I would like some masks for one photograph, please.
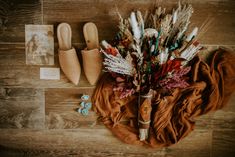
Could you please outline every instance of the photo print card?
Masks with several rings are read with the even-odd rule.
[[[25,44],[26,60],[26,64],[31,65],[54,65],[54,36],[53,38],[54,33],[53,29],[53,25],[25,25]]]

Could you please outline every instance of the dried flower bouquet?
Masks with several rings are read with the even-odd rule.
[[[154,91],[160,91],[163,93],[171,93],[171,90],[178,88],[184,88],[189,86],[188,79],[191,68],[189,63],[199,51],[202,47],[197,40],[198,29],[196,26],[191,32],[187,32],[193,10],[192,5],[182,5],[179,3],[177,9],[173,10],[170,14],[160,7],[149,13],[147,11],[144,17],[140,11],[131,12],[129,19],[123,19],[119,13],[119,30],[112,45],[105,41],[101,43],[103,47],[101,50],[105,57],[103,62],[105,71],[110,72],[116,80],[116,86],[112,90],[120,92],[120,100],[136,93],[139,97],[139,113],[138,117],[139,125],[139,137],[141,141],[148,139],[148,130],[150,122],[151,106],[151,99],[154,95]]]

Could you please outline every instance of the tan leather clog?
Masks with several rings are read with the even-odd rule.
[[[100,75],[102,68],[102,56],[100,51],[99,53],[99,49],[94,49],[90,50],[82,50],[82,55],[84,71],[87,78],[87,79],[91,85],[95,85]]]
[[[83,66],[85,74],[87,78],[87,79],[91,85],[95,85],[97,81],[99,78],[102,68],[102,55],[99,51],[99,46],[98,31],[96,25],[93,23],[89,22],[84,25],[83,30],[84,37],[87,45],[87,48],[83,50],[82,51]]]
[[[66,76],[70,81],[76,85],[79,83],[81,72],[81,68],[77,55],[76,50],[72,47],[71,42],[72,37],[72,33],[70,25],[66,23],[61,23],[57,28],[57,35],[59,46],[59,62],[62,70]]]
[[[87,49],[90,50],[94,49],[99,48],[99,43],[98,32],[97,28],[95,24],[91,22],[86,23],[83,27],[83,32],[85,40],[87,45]]]

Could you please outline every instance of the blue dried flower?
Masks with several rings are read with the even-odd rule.
[[[84,101],[85,101],[89,99],[89,95],[84,95],[80,98]]]
[[[87,103],[86,103],[84,107],[88,109],[88,110],[91,109],[92,105],[92,104],[93,103],[89,102]]]
[[[87,108],[83,108],[82,110],[81,108],[81,113],[83,116],[87,116],[89,112]]]

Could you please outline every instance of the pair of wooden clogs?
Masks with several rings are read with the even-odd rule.
[[[66,23],[61,23],[57,28],[57,35],[59,46],[59,62],[62,70],[69,80],[76,85],[79,83],[81,72],[81,66],[77,56],[76,50],[72,47],[71,41],[72,37],[72,33],[70,25]],[[86,23],[83,28],[84,37],[86,41],[87,47],[86,49],[82,50],[83,68],[88,81],[91,85],[95,85],[98,79],[101,72],[102,66],[102,56],[100,52],[99,51],[99,44],[98,33],[96,25],[93,23]]]

